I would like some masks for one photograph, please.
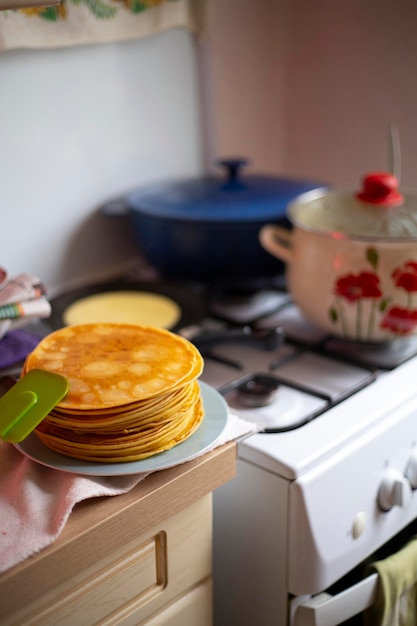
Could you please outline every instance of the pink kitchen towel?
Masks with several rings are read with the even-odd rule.
[[[75,504],[89,498],[118,495],[129,491],[149,474],[141,473],[128,476],[88,477],[49,468],[27,458],[12,445],[0,442],[1,468],[0,491],[0,572],[4,572],[33,554],[52,544],[62,531]],[[240,439],[260,430],[259,426],[230,414],[225,429],[211,447],[213,449],[230,441]]]
[[[4,470],[1,477],[0,496],[0,572],[4,571],[36,552],[50,545],[60,534],[75,504],[88,498],[117,495],[128,491],[144,478],[146,474],[119,477],[93,478],[60,471],[43,466],[26,457],[10,444],[2,444],[0,448]]]

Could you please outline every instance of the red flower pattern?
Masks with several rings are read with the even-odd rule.
[[[387,311],[381,323],[381,327],[389,330],[399,335],[405,335],[411,333],[417,326],[417,310],[408,309],[399,307],[393,307]]]
[[[412,261],[408,261],[401,267],[395,269],[392,273],[392,277],[394,281],[396,286],[402,288],[408,292],[417,292],[417,262]]]
[[[338,279],[335,286],[335,291],[336,295],[340,296],[353,303],[362,298],[377,298],[381,297],[382,293],[379,287],[379,278],[376,274],[369,272],[362,272],[358,274],[348,274]]]
[[[386,330],[388,335],[405,336],[417,332],[417,309],[412,307],[413,294],[417,294],[417,261],[409,260],[393,270],[391,277],[396,288],[404,290],[407,295],[407,305],[401,306],[393,302],[392,294],[382,294],[380,279],[376,271],[378,263],[378,251],[370,248],[366,253],[366,258],[375,272],[362,271],[356,274],[351,273],[338,278],[334,284],[334,295],[352,304],[356,303],[356,317],[353,321],[356,329],[349,329],[349,318],[345,316],[343,304],[339,299],[337,306],[332,305],[329,311],[330,317],[334,323],[340,323],[344,336],[348,337],[352,336],[360,340],[364,330],[367,339],[372,338],[373,330],[379,312],[382,316],[378,323],[380,329]],[[363,308],[361,304],[362,299],[372,299],[371,303]],[[391,301],[390,308],[386,307]]]

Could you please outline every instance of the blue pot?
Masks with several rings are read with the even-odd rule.
[[[108,215],[125,215],[131,219],[137,243],[146,260],[166,278],[196,281],[215,285],[224,284],[251,283],[262,280],[267,280],[283,272],[283,263],[265,251],[258,240],[258,234],[262,226],[269,222],[289,226],[286,214],[287,204],[300,194],[323,185],[314,182],[269,176],[241,175],[241,169],[247,162],[241,159],[218,161],[226,173],[221,177],[213,176],[156,184],[140,188],[117,200],[108,203],[101,209]]]

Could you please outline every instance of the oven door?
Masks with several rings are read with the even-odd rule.
[[[290,609],[291,615],[291,626],[335,626],[343,624],[362,624],[361,614],[374,603],[378,578],[378,574],[374,573],[357,583],[333,595],[327,592],[320,593],[307,599],[300,596],[293,598]]]
[[[329,587],[322,591],[310,596],[292,596],[289,602],[289,626],[363,626],[364,612],[375,603],[379,581],[377,573],[369,566],[373,563],[385,559],[395,554],[405,546],[413,537],[417,536],[417,519],[406,527],[344,576]]]

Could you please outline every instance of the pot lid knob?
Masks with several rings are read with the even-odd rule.
[[[397,206],[403,203],[404,199],[403,195],[398,190],[398,180],[394,175],[384,172],[375,172],[369,174],[364,177],[362,190],[356,194],[357,198],[365,202],[384,207],[392,207]]]
[[[225,186],[235,188],[244,186],[240,178],[240,173],[242,169],[248,165],[248,160],[241,158],[235,158],[233,159],[223,159],[216,161],[217,165],[225,169],[227,176]]]

